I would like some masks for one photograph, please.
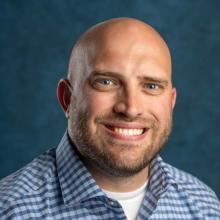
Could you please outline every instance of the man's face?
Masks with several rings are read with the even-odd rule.
[[[171,130],[172,120],[172,111],[175,101],[175,89],[172,88],[171,77],[171,68],[170,59],[163,49],[155,49],[155,45],[145,44],[138,42],[128,43],[124,38],[124,42],[119,40],[115,42],[106,40],[103,44],[97,45],[86,56],[84,64],[84,73],[77,73],[77,81],[81,83],[77,88],[73,89],[72,99],[70,109],[68,128],[70,136],[86,163],[92,164],[107,173],[116,176],[128,176],[133,175],[145,168],[161,149],[165,142]]]

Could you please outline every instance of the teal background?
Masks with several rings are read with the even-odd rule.
[[[92,1],[86,0],[33,0],[23,1],[2,0],[0,4],[0,98],[1,105],[0,110],[0,179],[20,168],[47,149],[57,145],[66,128],[66,121],[56,99],[56,86],[59,79],[66,74],[69,55],[73,44],[80,34],[95,23],[114,17],[128,16],[138,18],[151,24],[163,35],[170,47],[173,57],[173,64],[174,82],[178,91],[177,105],[175,109],[173,133],[163,153],[165,160],[179,168],[189,172],[198,177],[211,187],[220,197],[220,112],[220,0],[186,0],[182,1],[174,0],[96,0]]]

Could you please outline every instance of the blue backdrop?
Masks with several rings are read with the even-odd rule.
[[[67,0],[63,1],[57,0],[30,0],[26,1],[6,0],[0,2],[0,100],[1,104],[0,111],[0,177],[3,177],[23,166],[45,150],[57,145],[66,128],[66,121],[56,99],[56,89],[57,81],[66,74],[68,59],[73,43],[82,32],[95,23],[114,17],[126,16],[139,18],[151,24],[162,34],[169,44],[173,57],[173,64],[174,82],[178,91],[177,105],[175,111],[173,132],[169,141],[163,152],[163,157],[172,164],[197,176],[217,192],[220,198],[220,131],[220,46],[220,1],[216,0],[209,1],[205,0],[187,0],[183,1],[173,0],[92,0]]]

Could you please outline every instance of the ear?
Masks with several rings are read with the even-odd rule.
[[[176,88],[172,88],[172,109],[174,109],[176,102],[177,93]]]
[[[67,80],[69,79],[61,79],[58,84],[57,91],[57,97],[60,104],[64,112],[66,117],[68,118],[69,108],[71,100],[71,85],[69,81]]]

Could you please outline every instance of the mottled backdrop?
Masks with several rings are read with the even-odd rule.
[[[220,198],[220,101],[219,97],[220,93],[220,0],[187,0],[183,1],[173,0],[88,0],[27,0],[29,1],[3,0],[0,3],[0,116],[0,177],[3,177],[20,168],[47,149],[57,145],[66,128],[66,122],[56,99],[56,86],[59,78],[65,76],[69,55],[74,42],[82,32],[95,23],[114,17],[128,16],[138,18],[151,24],[164,36],[170,47],[173,57],[173,63],[174,81],[178,91],[178,99],[175,111],[173,132],[171,138],[163,152],[163,157],[172,164],[197,176],[217,192]]]

